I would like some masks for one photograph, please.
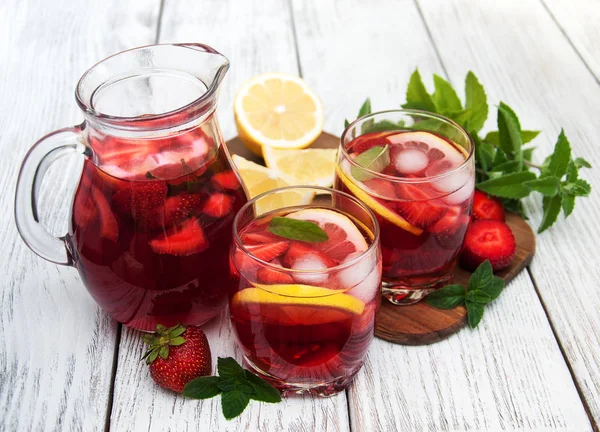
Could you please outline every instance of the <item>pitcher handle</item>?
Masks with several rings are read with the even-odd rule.
[[[57,238],[47,231],[39,222],[37,205],[39,197],[39,193],[43,178],[50,165],[59,158],[68,154],[75,153],[84,154],[86,147],[81,141],[82,125],[58,130],[47,135],[36,142],[26,155],[19,173],[16,189],[14,210],[17,228],[24,241],[31,250],[44,259],[60,265],[73,265],[73,260],[65,242],[65,236]]]

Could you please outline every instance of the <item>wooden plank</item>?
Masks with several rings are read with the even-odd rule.
[[[441,3],[430,0],[422,0],[421,4],[427,24],[439,49],[451,79],[456,82],[462,81],[468,68],[475,71],[488,90],[492,103],[497,103],[501,98],[515,109],[524,127],[541,129],[545,132],[535,141],[539,147],[535,158],[539,164],[552,149],[561,126],[565,128],[577,156],[585,157],[596,167],[600,166],[597,141],[600,113],[600,87],[540,2],[514,0],[498,2],[493,0],[473,2],[456,0]],[[600,244],[600,233],[597,228],[597,216],[600,211],[600,202],[595,193],[591,198],[578,201],[577,209],[570,218],[538,237],[538,246],[531,270],[550,319],[597,427],[600,417],[600,314],[600,296],[596,287],[600,285],[600,261],[590,257]],[[527,202],[534,226],[538,226],[541,219],[541,200],[537,197]],[[597,168],[582,172],[582,177],[600,186],[600,174]]]
[[[597,25],[600,20],[600,4],[595,0],[572,0],[568,2],[557,0],[543,0],[554,19],[560,26],[586,64],[598,80],[600,80],[600,30]]]
[[[499,301],[491,306],[479,328],[473,331],[466,329],[440,343],[421,347],[404,347],[377,340],[370,351],[367,363],[348,393],[352,430],[481,430],[518,429],[589,430],[590,426],[575,387],[530,279],[523,272],[509,286]],[[414,3],[408,0],[353,4],[350,8],[340,2],[320,3],[318,7],[309,2],[293,1],[299,45],[299,58],[304,77],[322,98],[325,105],[327,130],[339,134],[343,127],[343,119],[353,117],[366,96],[371,96],[375,110],[396,108],[404,99],[404,92],[411,72],[417,65],[425,77],[443,71]],[[443,52],[465,51],[462,66],[471,64],[473,55],[464,41],[451,47],[444,45]],[[461,31],[458,19],[446,19],[445,38]],[[476,2],[463,2],[460,10],[467,9]]]
[[[96,305],[83,286],[75,270],[46,262],[29,251],[17,233],[12,214],[15,184],[19,166],[28,148],[39,138],[54,129],[79,123],[82,119],[73,96],[77,79],[88,67],[109,54],[132,46],[152,43],[157,20],[158,0],[121,3],[115,0],[96,2],[64,1],[51,6],[43,0],[4,0],[0,9],[0,85],[0,147],[2,154],[0,161],[0,203],[0,257],[0,405],[0,430],[12,431],[73,430],[91,431],[104,429],[108,403],[117,326]],[[41,219],[54,233],[64,234],[76,179],[82,161],[72,158],[56,164],[47,175],[42,191]]]
[[[306,396],[289,398],[279,404],[260,404],[253,402],[240,417],[228,422],[223,418],[219,398],[203,401],[188,400],[161,389],[153,383],[146,366],[139,361],[143,348],[138,332],[125,330],[121,344],[116,379],[111,430],[225,430],[229,431],[248,430],[258,431],[309,430],[344,431],[349,429],[346,397],[344,393],[328,399],[320,399]],[[216,0],[208,2],[180,1],[166,2],[162,19],[161,42],[182,41],[197,41],[211,45],[231,59],[231,67],[221,92],[219,114],[220,124],[227,139],[236,134],[233,119],[233,100],[236,92],[245,80],[259,73],[274,71],[297,73],[296,57],[288,4],[277,0],[240,2]],[[226,313],[205,327],[215,365],[217,356],[232,356],[241,362],[242,356],[236,348]]]

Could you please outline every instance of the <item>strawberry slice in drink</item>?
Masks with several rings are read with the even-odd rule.
[[[251,245],[244,244],[246,251],[254,257],[265,262],[270,262],[283,255],[288,250],[290,243],[289,241],[269,241],[271,242]],[[249,257],[246,252],[242,251],[240,248],[236,248],[233,260],[230,264],[233,273],[237,276],[238,272],[236,268],[246,275],[257,271],[257,270],[261,264]]]
[[[128,182],[127,186],[118,191],[113,195],[112,200],[116,210],[122,215],[131,217],[133,220],[145,222],[150,218],[154,217],[156,209],[164,204],[165,199],[167,192],[167,187],[164,182],[156,181],[147,181],[143,182]]]
[[[156,216],[153,220],[149,221],[149,225],[154,228],[163,227],[170,227],[178,224],[199,210],[201,202],[201,196],[198,194],[180,194],[167,198],[164,203],[164,206],[160,206],[155,209]]]
[[[240,183],[234,171],[230,170],[228,171],[220,172],[213,175],[211,181],[216,188],[223,190],[235,190],[240,187]]]
[[[201,252],[208,248],[209,243],[198,220],[194,218],[190,218],[180,225],[173,228],[166,233],[149,241],[149,244],[153,251],[159,254],[166,254],[180,256],[186,256]]]
[[[118,241],[119,231],[118,223],[111,209],[107,199],[101,191],[95,187],[92,187],[92,196],[99,216],[100,226],[100,236],[114,242]]]
[[[222,193],[216,192],[210,195],[207,201],[203,204],[202,212],[212,217],[217,218],[221,218],[225,216],[230,213],[235,199],[233,196]]]
[[[434,198],[436,194],[429,189],[427,185],[404,183],[398,183],[396,186],[396,193],[400,201],[396,201],[396,208],[400,215],[411,224],[420,228],[425,229],[440,220],[446,211],[446,207]]]

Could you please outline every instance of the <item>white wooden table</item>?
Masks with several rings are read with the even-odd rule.
[[[600,233],[598,229],[600,174],[600,3],[596,0],[376,0],[370,1],[252,0],[4,0],[0,1],[0,417],[0,431],[185,431],[315,431],[526,430],[597,431],[600,423]],[[17,170],[28,147],[46,132],[81,121],[72,93],[78,77],[95,62],[117,51],[145,44],[174,42],[207,42],[229,57],[232,65],[221,95],[219,116],[226,139],[235,136],[232,107],[235,92],[246,79],[262,72],[279,71],[300,74],[322,98],[326,109],[326,131],[338,134],[368,95],[377,110],[399,106],[410,74],[417,66],[430,85],[431,72],[445,76],[461,89],[466,72],[473,69],[487,89],[490,102],[506,101],[517,111],[525,128],[544,130],[538,140],[538,163],[550,151],[562,125],[570,138],[576,155],[587,158],[596,168],[582,173],[596,188],[591,198],[579,201],[573,215],[538,238],[538,251],[532,263],[486,311],[482,324],[474,331],[466,329],[438,344],[411,348],[375,340],[364,368],[348,391],[328,399],[296,397],[275,405],[253,403],[237,420],[224,421],[218,399],[199,402],[178,397],[155,386],[140,359],[143,349],[139,334],[113,322],[92,302],[74,269],[55,266],[30,253],[16,233],[12,210]],[[82,162],[74,159],[54,164],[43,189],[42,220],[57,234],[65,233],[73,183]],[[225,313],[206,327],[214,357],[232,355],[240,359]],[[528,209],[533,225],[540,224],[540,200],[529,200]],[[494,114],[486,128],[494,128]]]

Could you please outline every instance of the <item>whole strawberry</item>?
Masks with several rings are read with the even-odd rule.
[[[179,393],[183,391],[185,385],[194,378],[211,374],[212,369],[210,348],[206,336],[199,327],[186,327],[182,325],[177,325],[167,329],[165,326],[158,324],[156,333],[144,335],[143,340],[150,346],[144,357],[150,366],[150,373],[155,382],[161,386]]]

